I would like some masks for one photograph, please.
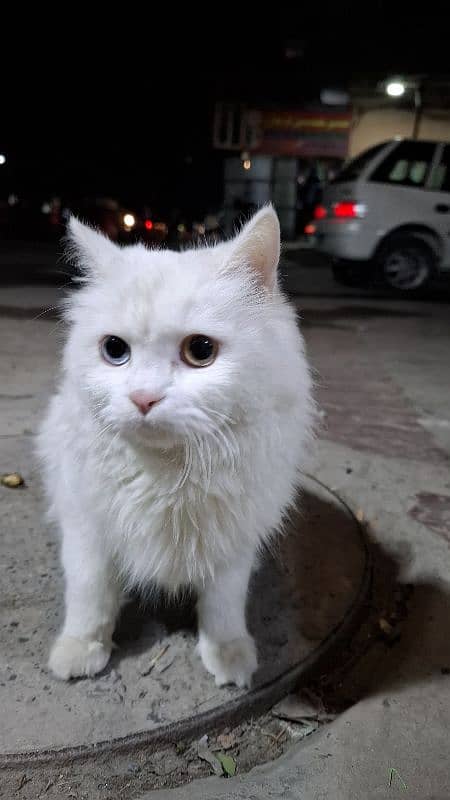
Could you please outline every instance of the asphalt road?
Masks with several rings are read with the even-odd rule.
[[[417,299],[434,302],[446,303],[450,302],[450,276],[438,280],[433,286],[411,298],[378,288],[365,289],[344,287],[336,283],[331,272],[331,261],[325,256],[305,247],[296,247],[291,244],[285,247],[280,269],[285,288],[292,295],[300,297],[340,297],[374,299]],[[0,242],[0,294],[3,287],[19,286],[25,284],[40,286],[62,286],[71,280],[72,270],[65,262],[62,245],[36,243],[38,244],[16,242],[10,243]],[[4,305],[4,301],[0,298],[0,305]]]
[[[331,259],[307,247],[296,247],[290,243],[284,250],[280,266],[280,272],[283,285],[290,295],[299,299],[303,297],[320,298],[347,298],[369,300],[417,300],[433,303],[450,303],[450,275],[439,279],[429,288],[413,295],[400,295],[386,288],[379,287],[365,289],[342,286],[334,280],[331,270]],[[20,286],[35,287],[36,294],[48,296],[48,305],[52,305],[59,295],[61,287],[70,285],[74,270],[66,263],[62,245],[51,244],[14,242],[0,242],[0,308],[8,304],[8,297],[12,292],[20,305]]]

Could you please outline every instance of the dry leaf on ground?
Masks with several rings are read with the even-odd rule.
[[[223,750],[228,750],[236,744],[236,736],[231,733],[222,733],[217,738],[217,742]]]
[[[311,720],[324,721],[333,719],[334,715],[325,711],[323,704],[319,698],[313,696],[309,697],[302,693],[297,694],[291,694],[284,698],[272,708],[272,714],[278,718],[300,723]]]
[[[1,480],[2,485],[9,488],[16,488],[24,485],[24,480],[21,474],[17,472],[12,472],[14,473],[10,473],[2,475]]]

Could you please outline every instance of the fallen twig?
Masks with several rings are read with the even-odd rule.
[[[167,644],[152,658],[147,669],[145,671],[141,672],[141,676],[146,676],[150,674],[156,664],[162,656],[166,653],[169,648],[169,644]]]

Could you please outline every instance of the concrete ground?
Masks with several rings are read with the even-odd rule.
[[[328,296],[308,296],[308,289],[317,277],[310,267],[288,266],[288,280],[299,308],[322,411],[322,426],[313,468],[314,475],[344,498],[365,523],[376,562],[375,592],[378,579],[389,578],[390,596],[385,605],[401,600],[400,629],[383,641],[369,630],[366,644],[359,642],[358,658],[349,659],[346,672],[332,689],[344,709],[335,720],[290,747],[279,759],[232,778],[211,777],[177,789],[145,794],[145,785],[129,794],[115,795],[107,773],[97,797],[205,798],[291,798],[347,800],[397,797],[448,800],[450,793],[447,734],[450,724],[450,370],[449,366],[450,306],[433,302],[405,302],[329,289],[325,272],[320,273],[321,291]],[[30,394],[41,391],[53,365],[47,355],[48,324],[34,324],[32,335],[26,331],[30,314],[37,315],[44,305],[53,305],[58,293],[50,285],[16,286],[0,286],[0,312],[6,320],[24,319],[24,339],[15,343],[11,368],[28,359]],[[85,797],[82,781],[72,787],[51,785],[42,797]],[[10,436],[24,420],[19,396],[1,436]],[[13,383],[4,382],[0,391],[0,400],[11,409]],[[32,784],[18,784],[16,796],[32,797]]]

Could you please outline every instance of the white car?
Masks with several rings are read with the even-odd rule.
[[[411,140],[395,140],[374,146],[348,163],[324,191],[322,204],[316,207],[314,224],[317,248],[335,258],[333,272],[337,280],[348,285],[362,285],[370,280],[382,280],[395,290],[410,291],[423,287],[438,272],[450,271],[450,144]]]

